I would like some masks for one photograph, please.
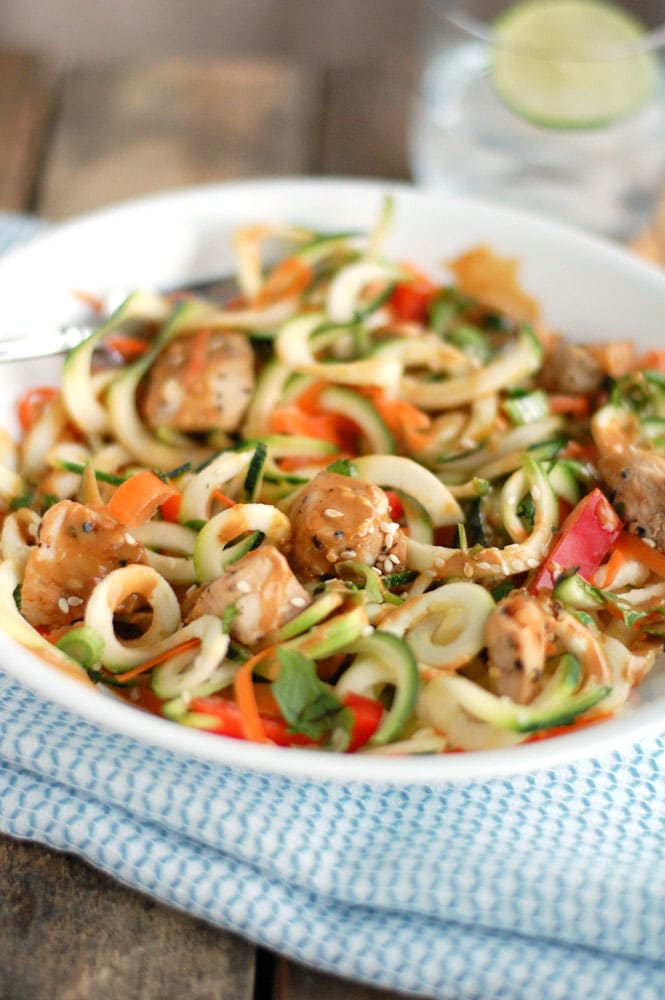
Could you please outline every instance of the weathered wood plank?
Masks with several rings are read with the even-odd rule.
[[[0,996],[5,1000],[184,1000],[252,1000],[254,985],[254,948],[238,937],[217,930],[126,889],[74,857],[48,851],[40,846],[0,837],[0,938],[3,943],[0,965]]]
[[[293,963],[280,961],[275,979],[274,991],[272,1000],[346,1000],[400,1000],[404,995],[389,991],[379,990],[318,972]]]
[[[321,73],[278,60],[250,59],[188,61],[170,58],[152,62],[71,72],[64,81],[49,155],[38,191],[38,209],[49,218],[60,219],[118,200],[185,185],[252,176],[307,173],[313,169],[322,83]]]
[[[411,63],[406,61],[388,66],[359,66],[337,67],[327,71],[321,161],[320,168],[324,173],[367,177],[380,177],[392,179],[405,179],[409,177],[407,133],[413,74]]]
[[[0,51],[0,210],[21,211],[29,208],[40,159],[51,103],[50,74],[43,62],[36,55]]]

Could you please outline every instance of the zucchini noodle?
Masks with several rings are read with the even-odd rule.
[[[136,290],[65,359],[60,386],[36,388],[18,401],[21,439],[0,436],[0,627],[58,669],[176,724],[222,736],[344,752],[397,755],[508,747],[598,721],[621,710],[663,649],[665,622],[665,351],[652,351],[642,360],[623,344],[573,345],[539,318],[535,302],[514,283],[514,267],[485,248],[462,255],[440,276],[424,275],[417,261],[394,260],[384,250],[394,205],[387,200],[372,232],[323,233],[270,221],[244,226],[235,236],[238,296],[221,306],[191,295],[185,301]]]

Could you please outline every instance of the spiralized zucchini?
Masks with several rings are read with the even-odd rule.
[[[455,283],[384,255],[393,205],[387,201],[372,233],[321,233],[278,222],[245,225],[235,237],[240,297],[224,305],[136,291],[65,360],[61,387],[21,400],[22,439],[0,436],[0,628],[58,668],[180,725],[229,737],[341,751],[403,755],[507,747],[617,713],[657,658],[665,635],[665,530],[650,506],[651,476],[665,484],[665,363],[656,351],[653,370],[634,356],[620,370],[613,344],[576,348],[566,375],[566,343],[538,318],[534,301],[504,277],[514,271],[485,248],[450,263]],[[580,389],[576,378],[585,361],[600,377]],[[622,516],[647,539],[627,532]],[[150,415],[152,397],[166,401]]]

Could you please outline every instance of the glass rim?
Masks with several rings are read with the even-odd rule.
[[[665,22],[652,29],[648,30],[634,43],[614,46],[603,53],[574,55],[564,53],[558,54],[552,50],[537,48],[533,46],[510,43],[501,38],[494,27],[466,12],[461,6],[449,4],[440,0],[429,0],[429,6],[437,11],[443,18],[462,31],[497,48],[507,49],[527,55],[538,56],[562,62],[599,62],[612,61],[652,53],[659,49],[665,48]]]

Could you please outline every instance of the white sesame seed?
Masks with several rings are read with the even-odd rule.
[[[383,571],[386,573],[391,573],[393,569],[393,565],[390,559],[386,558],[383,564]]]
[[[337,509],[331,508],[326,508],[323,513],[326,517],[331,518],[338,518],[343,517],[343,513]]]
[[[79,606],[83,604],[83,600],[80,596],[72,595],[67,600],[69,607],[75,607]]]
[[[345,559],[352,559],[356,557],[357,553],[355,549],[344,549],[340,554],[340,558]]]
[[[465,563],[463,570],[463,575],[468,579],[472,578],[474,573],[473,567],[471,563]]]
[[[386,548],[390,549],[394,543],[394,536],[391,532],[385,535],[385,544]]]
[[[236,588],[239,592],[244,593],[250,593],[252,589],[250,584],[246,581],[241,579],[236,582]]]
[[[63,614],[67,614],[69,611],[69,605],[67,599],[62,596],[58,601],[58,608]]]
[[[388,556],[388,558],[394,565],[398,565],[400,563],[400,559],[396,554],[392,554]]]
[[[379,524],[380,529],[384,532],[390,532],[392,528],[392,523],[388,521],[384,521]]]
[[[290,599],[290,603],[295,607],[301,608],[307,606],[307,601],[305,597],[300,596],[296,596]]]
[[[372,626],[368,624],[363,629],[362,634],[364,637],[368,636],[372,634],[374,630]]]

